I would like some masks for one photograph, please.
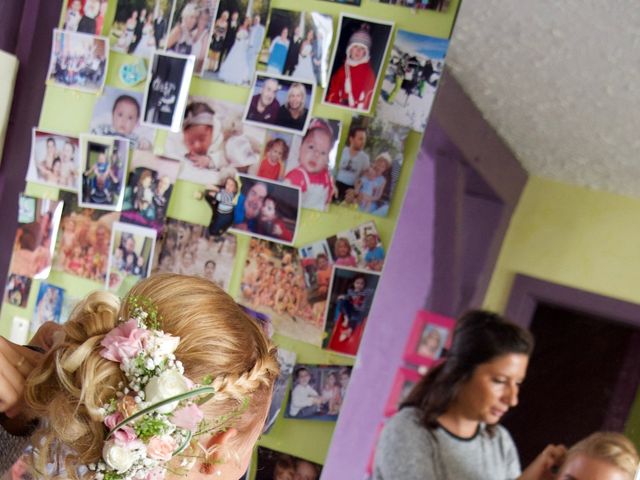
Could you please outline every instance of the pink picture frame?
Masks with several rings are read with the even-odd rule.
[[[441,358],[444,349],[450,348],[455,324],[455,319],[421,309],[417,314],[406,346],[403,358],[406,362],[413,365],[430,367]]]
[[[422,377],[417,371],[408,368],[402,367],[397,370],[392,387],[384,412],[385,417],[390,417],[398,411],[399,404],[404,400],[406,396],[413,387]]]

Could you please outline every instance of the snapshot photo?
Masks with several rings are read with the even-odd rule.
[[[404,148],[409,128],[396,125],[379,115],[373,117],[355,116],[352,121],[346,141],[340,154],[340,161],[335,174],[338,193],[336,202],[363,212],[379,216],[387,216],[400,175],[404,158]]]
[[[182,131],[178,133],[170,132],[167,136],[164,146],[164,155],[182,161],[179,179],[205,185],[219,185],[228,177],[240,173],[253,173],[260,161],[260,154],[263,150],[266,132],[263,128],[243,123],[244,105],[203,97],[191,96],[188,101],[182,125]]]
[[[324,316],[324,302],[318,302],[319,309],[308,302],[303,271],[298,258],[298,253],[296,249],[284,245],[255,238],[249,241],[249,250],[242,274],[241,285],[238,302],[270,317],[274,330],[279,334],[318,346],[322,343]]]
[[[450,346],[455,326],[455,319],[447,317],[431,312],[421,310],[417,314],[412,328],[404,355],[404,359],[409,363],[416,365],[423,365],[429,367],[435,362],[442,357],[444,349]]]
[[[21,195],[19,220],[27,220],[23,222],[19,221],[15,237],[14,246],[10,262],[9,273],[37,279],[43,279],[48,277],[51,267],[54,248],[62,215],[63,203],[57,200],[43,199]]]
[[[155,133],[153,129],[141,126],[141,117],[143,98],[143,93],[119,89],[107,85],[95,104],[90,125],[91,133],[96,135],[121,137],[129,140],[132,149],[151,150],[153,146],[153,142]]]
[[[163,235],[163,240],[159,250],[158,260],[154,271],[198,276],[208,279],[223,289],[228,290],[230,280],[232,275],[237,243],[235,235],[229,233],[218,236],[210,235],[206,227],[202,225],[169,218]]]
[[[93,35],[101,35],[104,22],[104,18],[108,5],[108,0],[64,0],[63,29],[74,32],[85,33]]]
[[[334,181],[332,174],[335,168],[341,127],[341,121],[312,118],[307,130],[304,136],[295,135],[289,152],[284,180],[285,184],[299,187],[301,194],[301,207],[326,212],[335,194]]]
[[[53,32],[53,42],[50,63],[47,77],[49,84],[96,94],[103,88],[106,76],[109,48],[108,39],[104,37],[56,29]]]
[[[220,0],[210,40],[208,53],[203,65],[202,74],[203,78],[231,84],[249,86],[254,76],[256,62],[265,34],[265,28],[269,14],[270,0]]]
[[[305,134],[311,117],[310,112],[313,105],[313,99],[315,92],[315,83],[307,82],[286,77],[264,73],[257,73],[254,81],[245,112],[244,121],[261,127],[298,134]]]
[[[64,297],[64,289],[45,282],[41,282],[39,288],[36,300],[36,304],[30,328],[30,334],[35,334],[40,327],[46,322],[60,323],[61,314]]]
[[[452,0],[378,0],[379,2],[401,7],[407,7],[416,10],[430,10],[442,12],[447,11]]]
[[[89,208],[83,208],[78,205],[78,199],[76,193],[62,192],[59,197],[64,203],[57,244],[55,251],[53,269],[65,273],[104,284],[106,276],[112,223],[118,220],[119,213],[111,211]]]
[[[298,249],[300,261],[303,270],[308,302],[313,305],[318,302],[322,302],[324,308],[328,296],[329,288],[332,276],[334,261],[330,246],[326,240],[321,240],[302,247]]]
[[[17,275],[10,272],[5,287],[4,297],[3,301],[7,302],[7,303],[18,307],[25,308],[27,304],[32,282],[32,278],[22,275]]]
[[[393,384],[389,398],[385,407],[384,413],[387,418],[395,414],[398,410],[400,405],[407,397],[415,385],[418,383],[422,376],[421,374],[414,370],[402,367],[398,369]]]
[[[296,479],[313,480],[319,480],[322,469],[322,466],[318,464],[284,453],[269,449],[265,447],[259,446],[257,450],[258,459],[255,480],[292,480]]]
[[[351,366],[339,366],[305,365],[299,364],[294,367],[291,392],[284,416],[288,418],[327,421],[336,421],[345,397],[351,374]]]
[[[327,241],[334,263],[339,266],[349,267],[377,271],[381,271],[384,263],[385,253],[384,249],[382,245],[374,222],[367,222],[349,230],[339,232],[335,235],[328,238]]]
[[[276,181],[280,181],[284,178],[285,168],[291,149],[292,142],[298,135],[271,130],[266,130],[265,144],[260,156],[260,160],[257,168],[250,169],[249,173],[253,174],[258,177]]]
[[[394,22],[384,22],[341,14],[336,42],[331,63],[329,85],[325,92],[324,103],[353,110],[358,112],[369,113],[373,105],[373,101],[394,26]]]
[[[376,115],[398,125],[410,128],[415,131],[421,132],[425,130],[428,116],[432,105],[439,79],[442,73],[446,53],[448,48],[449,40],[422,35],[398,29],[391,52],[391,57],[382,82],[381,92],[376,110]]]
[[[152,55],[150,63],[143,105],[143,125],[163,129],[179,132],[186,106],[190,84],[194,66],[194,56],[178,54],[173,52],[163,52],[155,51]]]
[[[324,347],[343,354],[356,356],[379,280],[379,274],[350,268],[334,266],[326,318]]]
[[[157,156],[150,152],[137,150],[133,152],[130,164],[130,171],[125,189],[122,208],[121,221],[155,229],[160,234],[163,228],[169,202],[179,169],[180,163],[174,160]]]
[[[232,229],[238,232],[290,245],[294,242],[300,215],[300,188],[281,184],[245,175],[238,175],[240,185],[239,192],[233,207],[233,220]],[[230,185],[226,185],[225,190],[229,190]],[[220,202],[217,207],[219,214]]]
[[[26,180],[31,182],[43,184],[61,189],[76,191],[78,182],[77,176],[80,166],[79,138],[33,128],[31,154]]]
[[[106,288],[122,296],[138,281],[149,276],[151,268],[156,237],[156,230],[124,223],[117,222],[112,225],[112,233],[109,254]]]
[[[164,49],[173,1],[141,0],[117,0],[115,16],[109,35],[112,50],[146,58],[150,58],[155,49]]]
[[[288,76],[297,79],[311,82],[323,87],[327,86],[329,52],[333,36],[333,21],[331,15],[324,15],[317,12],[303,12],[279,9],[272,9],[270,22],[258,61],[258,69],[272,74]]]
[[[265,423],[265,426],[262,433],[267,434],[273,426],[281,410],[282,404],[287,392],[289,381],[292,375],[296,360],[296,353],[282,348],[277,348],[277,358],[280,368],[280,372],[274,383],[272,398],[270,406]]]
[[[123,198],[124,180],[127,170],[129,151],[129,141],[119,137],[110,137],[81,134],[80,139],[82,166],[79,203],[81,207],[86,207],[113,211],[121,209]]]

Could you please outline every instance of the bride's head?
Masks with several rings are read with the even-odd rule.
[[[34,441],[36,449],[33,465],[39,476],[74,478],[82,476],[110,479],[125,478],[138,468],[141,478],[160,478],[178,472],[191,478],[204,478],[213,472],[218,479],[238,479],[247,467],[253,447],[262,429],[270,401],[273,382],[279,371],[274,349],[258,327],[227,294],[210,282],[200,278],[166,274],[154,276],[137,284],[123,301],[106,292],[92,293],[76,307],[64,328],[65,338],[54,346],[41,366],[31,374],[27,382],[26,400],[36,414],[44,419]],[[158,396],[148,386],[153,382],[162,383],[164,372],[169,371],[177,377],[169,379],[170,391],[175,393],[172,382],[185,383],[190,395],[195,387],[191,383],[210,386],[213,396],[197,407],[207,397],[197,396],[167,406],[154,406],[153,394],[158,402],[173,395]],[[193,439],[186,450],[176,454],[182,439],[188,439],[188,430],[194,431]],[[134,450],[138,463],[132,468],[123,446]],[[184,426],[176,412],[185,408],[187,423],[196,419],[191,427]],[[132,379],[144,393],[136,402]],[[140,358],[166,359],[150,366]],[[150,413],[131,419],[149,405]],[[101,465],[96,475],[94,465]]]

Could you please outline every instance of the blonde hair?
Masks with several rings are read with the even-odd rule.
[[[629,480],[632,480],[638,468],[640,461],[635,447],[631,441],[621,434],[613,432],[596,432],[575,444],[568,451],[565,461],[565,465],[569,462],[571,458],[579,454],[604,461],[620,469],[629,475]]]
[[[160,329],[181,339],[175,355],[183,363],[187,377],[200,384],[206,376],[212,378],[217,393],[202,407],[208,420],[214,418],[212,436],[233,426],[239,432],[223,455],[234,456],[233,448],[238,449],[258,427],[255,420],[264,416],[275,378],[279,371],[275,348],[264,335],[261,329],[226,293],[211,282],[201,278],[171,274],[158,274],[138,283],[129,294],[149,301],[156,307],[161,318]],[[99,409],[117,393],[118,383],[125,380],[118,364],[100,357],[101,339],[118,324],[118,318],[129,318],[127,298],[121,304],[118,298],[108,292],[94,292],[78,304],[64,327],[65,339],[54,346],[41,366],[35,369],[26,382],[26,400],[37,415],[45,419],[33,442],[38,451],[33,464],[40,476],[46,476],[47,464],[54,460],[67,478],[78,478],[77,466],[97,462],[101,457],[106,429]],[[231,424],[220,419],[231,419]]]

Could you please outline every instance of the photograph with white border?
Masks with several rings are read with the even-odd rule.
[[[61,189],[73,191],[77,191],[77,176],[80,166],[79,137],[71,136],[42,129],[32,128],[32,142],[30,160],[26,178],[27,181],[55,187]]]
[[[153,262],[156,237],[156,231],[153,229],[120,222],[115,222],[112,226],[107,275],[106,288],[119,294],[124,294],[138,281],[149,276]]]

